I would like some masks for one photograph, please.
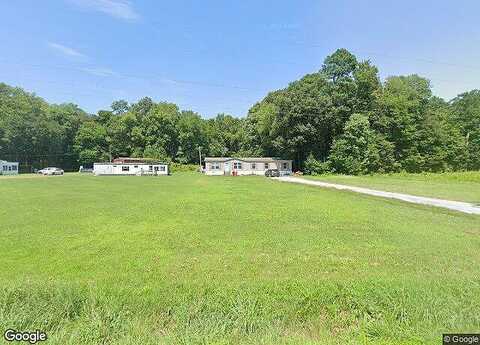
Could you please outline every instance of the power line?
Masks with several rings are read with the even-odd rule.
[[[151,82],[172,83],[184,85],[205,86],[219,88],[230,88],[245,91],[250,91],[267,92],[266,90],[262,89],[222,83],[193,80],[167,78],[162,76],[157,75],[125,74],[113,73],[112,75],[104,76],[107,77],[129,79],[136,79],[145,80]],[[459,68],[466,68],[472,70],[480,70],[480,69],[473,66],[462,65],[446,62],[442,62],[429,59],[417,58],[409,58],[383,53],[369,51],[365,51],[354,49],[352,52],[356,54],[363,54],[381,56],[393,59],[397,59],[405,61],[415,61],[424,63],[435,64]],[[9,62],[7,63],[24,67],[26,66],[34,68],[46,68],[70,70],[74,70],[80,72],[88,73],[88,67],[79,67],[63,65],[44,65],[27,63]],[[477,83],[466,81],[440,79],[428,78],[441,82],[461,84],[473,84],[478,85]],[[312,44],[308,44],[301,42],[293,42],[292,44],[297,44],[305,46],[317,47],[321,47],[320,45]],[[105,88],[103,89],[111,92],[116,91]],[[288,64],[292,64],[292,62],[285,62]]]
[[[208,83],[192,81],[186,81],[160,78],[159,81],[164,83],[173,82],[181,84],[202,85],[217,87],[235,87],[235,86],[218,83]],[[459,84],[480,85],[475,82],[454,80],[442,79],[435,77],[428,77],[428,79],[434,82],[453,84],[461,85]],[[75,93],[63,90],[55,92],[62,94],[73,97],[73,98],[79,95],[90,96],[95,94],[94,90],[89,92],[84,90]],[[113,90],[109,88],[101,87],[98,83],[94,83],[93,89],[104,91],[114,94],[123,91],[121,90]],[[117,75],[118,78],[127,78],[142,79],[148,81],[152,81],[145,76],[135,75],[131,74],[129,75]],[[37,82],[44,84],[61,85],[61,83],[37,79],[30,79],[30,81]],[[237,87],[240,89],[246,91],[260,91],[260,89],[251,89],[243,87]],[[191,107],[189,105],[183,102],[176,102],[187,108]],[[36,65],[24,64],[25,66],[34,66],[41,69],[41,65]],[[252,101],[246,98],[245,99],[241,99],[241,101]],[[70,86],[75,86],[75,83],[71,81]],[[75,68],[62,67],[65,69],[77,69]],[[226,102],[228,99],[222,99],[221,102]],[[268,92],[268,90],[261,90],[261,92]],[[23,64],[17,63],[15,64],[22,66]]]
[[[431,64],[442,65],[451,67],[462,68],[467,68],[465,69],[480,71],[480,68],[478,67],[453,63],[433,60],[429,59],[421,58],[410,58],[398,56],[390,54],[381,53],[373,52],[369,52],[356,50],[352,50],[352,52],[359,54],[363,54],[381,56],[394,59],[407,60],[414,61]]]
[[[381,52],[367,51],[356,49],[347,49],[351,52],[359,55],[363,54],[368,55],[381,56],[396,59],[410,61],[415,61],[424,63],[442,65],[451,67],[462,68],[467,68],[465,69],[480,71],[480,66],[474,66],[448,62],[444,61],[439,61],[431,59],[424,58],[410,57],[401,56],[388,53]],[[293,45],[298,45],[316,48],[324,48],[324,46],[319,44],[312,44],[300,41],[287,43]]]
[[[241,91],[252,91],[266,93],[268,90],[214,82],[209,82],[193,80],[186,80],[166,78],[162,76],[155,75],[125,74],[113,73],[105,77],[125,79],[138,79],[150,82],[158,82],[166,84],[171,83],[183,85],[205,86],[219,88],[229,88]],[[406,61],[410,60],[424,63],[435,64],[459,68],[464,68],[478,70],[475,67],[451,63],[419,58],[410,58],[400,57],[395,55],[369,51],[356,50],[350,50],[356,54],[362,54],[382,56],[392,59],[398,59]],[[88,68],[95,68],[91,66],[81,67],[62,65],[44,65],[27,63],[11,62],[8,61],[7,63],[23,67],[60,69],[67,70],[72,70],[85,73],[89,73]],[[463,84],[478,85],[478,83],[474,82],[442,79],[434,77],[429,79],[435,83]],[[69,95],[73,97],[80,94],[85,95],[93,95],[95,92],[86,92],[84,91],[73,93],[66,91],[58,91],[58,93]],[[113,90],[109,88],[102,87],[96,82],[93,89],[106,91],[111,93],[115,93],[122,90]],[[297,44],[305,46],[318,47],[322,46],[315,44],[308,44],[298,41],[289,44]],[[53,82],[42,80],[37,82],[56,84]],[[7,61],[5,59],[0,58],[0,60]],[[246,99],[244,101],[250,101]]]
[[[220,88],[229,88],[246,91],[265,91],[262,89],[258,89],[236,85],[221,83],[182,79],[174,79],[156,75],[150,75],[130,74],[132,73],[125,74],[123,73],[121,74],[116,73],[105,77],[138,79],[150,81],[157,81],[165,83],[173,83],[191,85],[196,85],[213,87]],[[42,68],[61,69],[68,70],[72,70],[80,72],[88,73],[87,68],[83,68],[79,67],[62,65],[41,65],[37,64],[23,63],[13,62],[7,61],[7,63],[23,67]]]
[[[87,96],[91,96],[96,94],[95,90],[96,91],[104,91],[114,95],[115,93],[119,93],[123,90],[116,90],[100,86],[96,83],[93,83],[93,85],[78,85],[77,86],[75,82],[71,82],[66,85],[72,88],[79,86],[83,90],[73,92],[62,89],[55,92],[55,93],[65,95],[74,98],[80,95]],[[44,79],[37,79],[29,77],[21,77],[20,79],[26,80],[27,82],[36,83],[56,85],[60,86],[64,86],[63,83],[53,81],[49,81]],[[186,109],[191,109],[192,105],[181,99],[185,99],[192,96],[188,93],[186,95],[183,91],[178,99],[173,101],[181,108]],[[232,99],[222,98],[216,97],[212,99],[214,101],[226,111],[234,111],[233,107],[228,107],[228,103],[232,103]],[[251,99],[251,97],[242,97],[237,94],[234,96],[235,102],[247,102],[252,103],[256,101]]]

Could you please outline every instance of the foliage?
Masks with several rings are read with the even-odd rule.
[[[79,159],[80,163],[84,163],[91,164],[99,160],[104,161],[108,161],[110,157],[110,152],[107,143],[107,131],[102,125],[94,121],[86,121],[81,126],[75,138],[75,147],[79,155]]]
[[[356,175],[377,172],[387,172],[395,169],[393,153],[393,145],[371,129],[368,117],[361,114],[353,114],[345,126],[344,133],[334,141],[329,159],[330,166],[333,172]]]
[[[0,159],[19,161],[21,170],[30,172],[35,168],[44,167],[45,162],[61,165],[68,169],[76,166],[78,158],[73,146],[75,136],[82,122],[87,119],[87,114],[73,104],[50,105],[40,98],[19,88],[14,88],[0,82]]]
[[[480,90],[474,90],[463,94],[462,94],[455,98],[451,103],[453,115],[452,118],[453,125],[459,129],[460,134],[464,140],[463,143],[465,150],[465,163],[464,168],[470,170],[480,170]]]
[[[284,88],[271,92],[262,100],[253,105],[244,119],[223,113],[208,119],[190,110],[182,110],[173,103],[155,101],[147,96],[132,104],[124,100],[113,101],[110,110],[101,110],[95,115],[88,115],[74,104],[50,105],[42,99],[21,89],[0,84],[0,158],[20,161],[23,171],[47,165],[58,165],[68,170],[74,170],[80,165],[119,156],[149,157],[182,164],[199,164],[199,156],[273,156],[294,160],[294,169],[312,173],[333,171],[351,174],[363,174],[397,172],[436,172],[480,169],[480,90],[475,90],[462,94],[448,102],[432,95],[430,81],[417,75],[387,77],[382,83],[377,67],[369,61],[360,61],[346,49],[340,49],[326,57],[319,72],[308,74]]]
[[[259,155],[274,155],[292,159],[296,168],[304,168],[307,173],[314,173],[315,161],[328,161],[331,171],[353,174],[366,174],[404,171],[411,172],[429,171],[434,172],[479,169],[480,105],[480,91],[474,91],[461,95],[449,103],[433,95],[429,81],[416,75],[389,77],[381,84],[378,74],[378,69],[368,61],[359,62],[349,51],[341,49],[326,58],[321,70],[290,84],[287,88],[273,92],[251,108],[246,120],[247,144]]]
[[[119,101],[114,101],[111,106],[112,111],[115,115],[119,115],[123,114],[127,112],[129,108],[128,102],[124,100],[117,100]]]
[[[174,162],[169,166],[170,170],[172,173],[179,172],[198,172],[199,170],[199,165],[191,164],[186,164],[176,163]]]
[[[330,169],[329,162],[322,162],[316,159],[312,153],[310,153],[305,162],[304,166],[304,170],[305,174],[310,175],[319,175],[324,174],[330,171]]]
[[[326,58],[322,67],[322,71],[326,76],[334,81],[334,82],[341,78],[349,77],[358,67],[358,63],[356,57],[347,50],[345,49],[339,49],[331,55]]]

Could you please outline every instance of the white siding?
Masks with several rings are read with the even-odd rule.
[[[1,162],[0,163],[0,175],[18,175],[19,163],[15,162],[9,162],[3,161]]]
[[[224,163],[222,162],[206,162],[206,166],[205,173],[207,175],[224,175]]]
[[[258,161],[244,161],[235,159],[231,159],[225,162],[208,161],[205,165],[205,175],[232,175],[233,170],[239,175],[264,175],[267,169],[278,169],[281,175],[288,175],[292,173],[291,168],[291,161],[287,160],[280,160],[272,162]],[[241,163],[241,169],[238,169],[238,163]],[[284,163],[286,163],[286,169],[284,169]],[[218,170],[213,168],[219,166]]]
[[[94,163],[94,167],[93,172],[96,175],[146,175],[150,174],[157,175],[168,175],[168,165],[162,164],[110,164]]]

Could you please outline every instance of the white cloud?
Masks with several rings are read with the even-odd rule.
[[[136,21],[140,19],[140,15],[135,11],[130,1],[126,0],[68,0],[71,2],[81,7],[95,11],[102,12],[113,17],[121,19],[128,21]]]
[[[48,42],[48,46],[53,49],[65,55],[73,57],[80,57],[84,58],[87,57],[83,54],[74,49],[58,43],[52,42]]]
[[[98,68],[92,67],[94,68],[82,68],[83,71],[96,76],[107,77],[114,76],[118,76],[118,74],[111,70],[107,68]]]

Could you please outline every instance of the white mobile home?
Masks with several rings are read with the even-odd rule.
[[[17,162],[9,162],[2,160],[0,160],[0,175],[14,175],[18,174],[19,167],[19,163]]]
[[[205,157],[205,175],[265,175],[265,172],[270,169],[278,169],[281,175],[290,175],[292,172],[292,161],[269,157],[251,158],[214,157]]]
[[[111,162],[99,163],[94,163],[93,170],[94,175],[136,175],[134,176],[152,175],[156,176],[161,175],[168,175],[168,164],[157,162],[146,159],[136,158],[117,158]]]

